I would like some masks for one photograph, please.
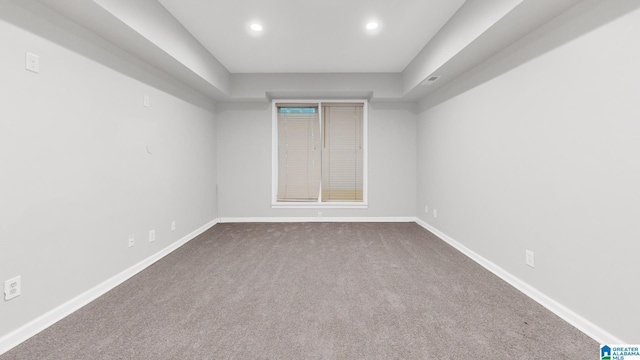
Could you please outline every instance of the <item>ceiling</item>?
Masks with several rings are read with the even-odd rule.
[[[232,73],[294,73],[401,72],[463,4],[464,0],[277,0],[269,1],[255,0],[213,1],[191,0],[158,0],[196,39]],[[248,28],[254,22],[262,25],[264,29],[261,33],[254,32]],[[374,20],[380,24],[377,30],[366,30],[366,24]]]
[[[584,0],[239,0],[7,0],[13,3],[88,38],[98,36],[92,42],[99,43],[103,40],[132,56],[132,62],[142,61],[142,67],[159,70],[172,83],[185,85],[217,102],[262,102],[277,98],[363,98],[379,102],[416,102],[424,99],[520,40],[535,41],[536,30]],[[248,28],[253,22],[262,24],[265,30],[257,34]],[[364,26],[373,19],[379,23],[379,29],[368,31]],[[85,55],[107,64],[105,58],[86,51]],[[148,82],[144,74],[133,71],[132,75]],[[440,78],[435,84],[424,81],[434,76]],[[84,51],[76,45],[69,43],[76,51]]]

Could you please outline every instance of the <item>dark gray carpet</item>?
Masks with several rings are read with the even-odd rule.
[[[290,224],[219,224],[157,263],[85,307],[5,354],[0,359],[384,359],[595,359],[600,351],[597,343],[414,223],[294,223]]]

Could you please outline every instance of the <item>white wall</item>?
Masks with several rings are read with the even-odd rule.
[[[411,105],[370,104],[368,125],[369,163],[369,209],[271,209],[271,179],[272,175],[271,152],[272,145],[271,132],[272,121],[271,104],[259,103],[257,104],[218,104],[217,109],[218,160],[219,212],[221,219],[230,218],[301,217],[316,217],[318,211],[322,211],[324,217],[415,217],[416,171],[416,116]]]
[[[204,103],[199,96],[171,83],[171,79],[157,77],[152,69],[144,69],[123,54],[98,46],[100,40],[71,27],[55,18],[45,19],[4,1],[0,6],[0,217],[0,281],[20,275],[22,279],[22,296],[9,301],[0,300],[0,338],[23,325],[161,250],[217,217],[215,206],[216,157],[214,112],[191,103]],[[40,55],[41,73],[37,74],[24,71],[26,50]],[[127,240],[129,234],[136,234],[136,246],[128,249]],[[156,242],[147,241],[150,229],[156,230]],[[151,107],[143,107],[143,95],[150,95]],[[177,231],[170,232],[170,222],[177,221]],[[109,64],[126,72],[116,71],[104,64]],[[151,146],[152,154],[147,153],[147,145]]]
[[[418,123],[418,216],[436,228],[606,331],[628,343],[640,343],[640,288],[637,283],[640,278],[640,125],[640,10],[634,10],[623,16],[603,20],[603,16],[614,14],[625,2],[599,2],[589,1],[540,29],[450,86],[448,95],[426,100],[422,105]],[[525,265],[525,248],[535,252],[535,270]],[[578,37],[575,30],[590,24],[590,28]],[[438,210],[438,218],[433,217],[433,208]],[[427,215],[424,211],[424,205],[431,207]]]
[[[640,343],[637,279],[640,275],[640,227],[633,225],[640,210],[640,121],[637,98],[640,90],[639,14],[637,10],[619,18],[633,2],[603,2],[590,0],[443,88],[423,102],[419,117],[412,105],[369,104],[369,209],[322,209],[324,217],[419,217],[494,263],[628,343]],[[18,5],[19,1],[0,1],[0,281],[21,274],[24,295],[8,302],[0,301],[0,332],[2,336],[156,252],[215,218],[316,217],[316,209],[271,209],[271,104],[220,104],[214,109],[203,96],[67,21],[41,10],[36,16]],[[24,54],[27,50],[41,55],[41,74],[24,71]],[[536,251],[536,269],[524,266],[524,248]],[[269,80],[281,92],[289,92],[284,78]],[[149,229],[156,229],[157,242],[144,242]],[[127,235],[136,234],[137,245],[130,249],[126,246]],[[373,78],[372,84],[395,91],[398,83],[382,84]],[[151,96],[151,108],[141,106],[144,94]],[[169,232],[170,221],[177,220],[178,230]]]

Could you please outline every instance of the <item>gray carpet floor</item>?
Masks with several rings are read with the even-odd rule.
[[[93,302],[3,355],[0,359],[390,359],[595,359],[600,351],[597,343],[416,224],[412,223],[297,223],[279,224],[256,223],[252,224],[218,224],[171,254]]]

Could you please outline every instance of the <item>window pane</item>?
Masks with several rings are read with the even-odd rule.
[[[320,170],[321,166],[320,131],[318,112],[317,107],[299,107],[278,107],[278,189],[277,200],[285,202],[317,202],[320,190]]]
[[[323,127],[322,166],[322,198],[323,202],[347,201],[363,201],[363,195],[363,104],[355,104],[335,103],[337,104],[323,104]]]
[[[279,109],[278,107],[278,112],[282,114],[316,114],[317,112],[317,108],[315,107],[280,107]]]

